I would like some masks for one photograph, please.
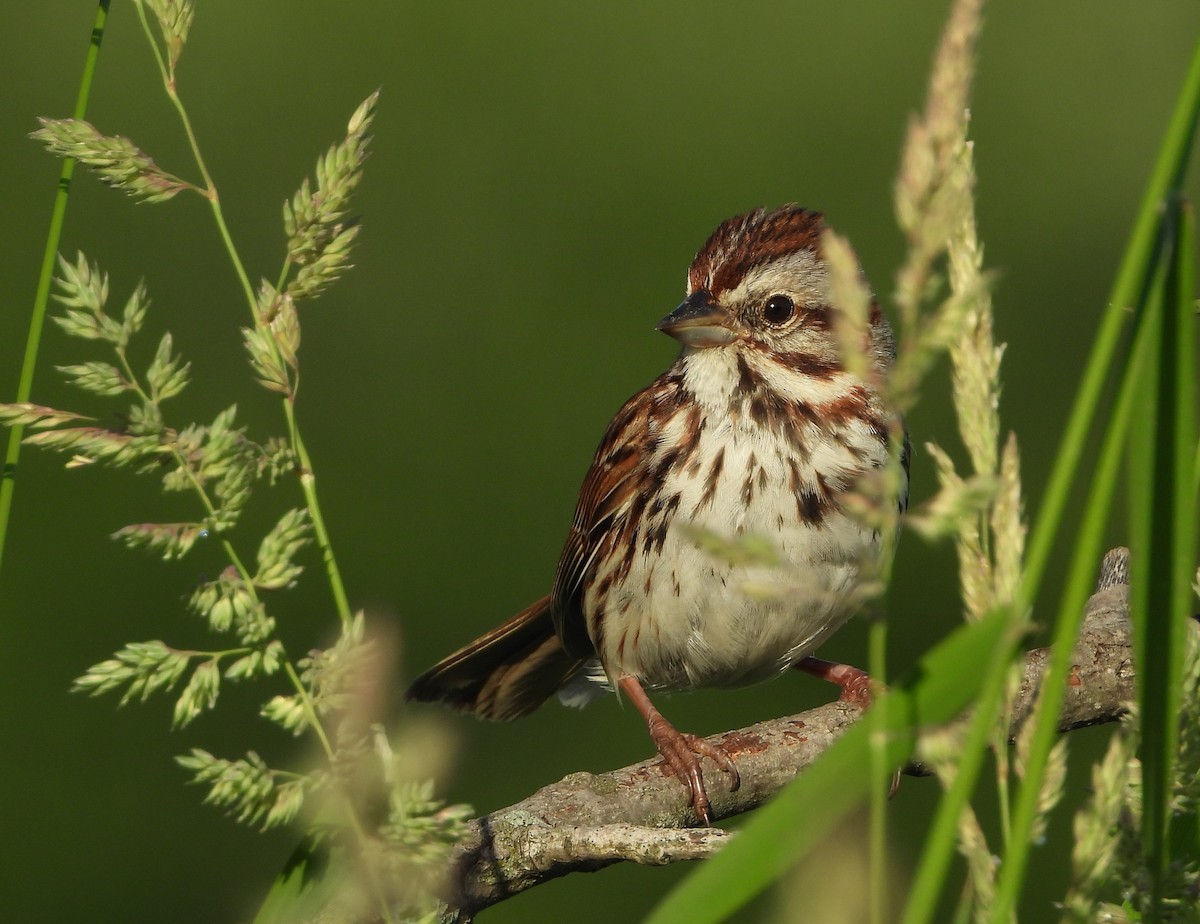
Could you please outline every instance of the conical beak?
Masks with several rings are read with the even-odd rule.
[[[736,337],[731,327],[731,319],[724,310],[712,304],[706,291],[698,291],[691,295],[657,325],[655,329],[668,334],[687,346],[695,348],[706,348],[727,344]]]

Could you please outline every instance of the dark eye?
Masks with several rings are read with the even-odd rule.
[[[763,317],[766,322],[774,326],[782,326],[792,319],[795,313],[795,307],[791,298],[781,294],[777,294],[770,297],[766,302],[763,308]]]

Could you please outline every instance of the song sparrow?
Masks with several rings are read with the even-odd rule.
[[[819,246],[824,219],[816,212],[787,205],[774,211],[757,210],[722,223],[697,254],[689,269],[686,300],[656,326],[682,343],[682,352],[668,370],[629,400],[610,423],[586,476],[550,594],[431,668],[413,682],[407,698],[438,702],[485,718],[510,719],[528,714],[556,692],[568,704],[581,705],[605,689],[620,689],[643,715],[660,754],[688,788],[696,816],[709,823],[709,804],[697,754],[711,757],[739,784],[733,759],[702,739],[676,731],[653,706],[645,693],[750,684],[796,666],[841,684],[844,698],[864,698],[868,679],[860,670],[807,657],[852,615],[854,591],[880,554],[879,536],[841,508],[840,498],[860,474],[886,464],[891,420],[876,390],[895,353],[890,328],[877,305],[871,305],[868,351],[872,367],[868,381],[846,372],[834,331],[826,267]],[[784,594],[747,594],[746,582],[781,576],[764,565],[727,562],[698,547],[697,532],[766,537],[789,567],[793,586]]]

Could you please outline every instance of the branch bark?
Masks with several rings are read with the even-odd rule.
[[[454,850],[448,900],[466,922],[478,911],[550,879],[578,871],[593,871],[620,861],[657,864],[707,857],[731,836],[719,829],[700,827],[688,804],[686,791],[657,758],[605,773],[574,773],[515,804],[471,821],[469,835]],[[1106,555],[1096,593],[1089,599],[1058,727],[1063,731],[1119,719],[1135,695],[1128,604],[1128,552],[1118,548]],[[745,812],[764,803],[823,753],[862,713],[858,706],[836,702],[799,714],[771,720],[709,738],[736,759],[743,783],[735,793],[715,784],[709,792],[715,821]],[[1032,708],[1050,649],[1034,649],[1025,654],[1023,677],[1010,721],[1010,737],[1015,735]],[[708,778],[719,782],[723,777],[713,765],[706,764]],[[906,772],[922,775],[923,769],[915,765]]]

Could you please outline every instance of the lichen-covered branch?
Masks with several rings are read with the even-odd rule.
[[[454,851],[449,900],[465,921],[478,911],[547,880],[575,871],[591,871],[622,861],[657,864],[705,857],[729,836],[716,829],[694,827],[698,823],[688,804],[687,790],[669,774],[661,760],[653,759],[603,774],[574,773],[519,802],[472,821],[469,835]],[[1097,591],[1090,600],[1076,651],[1060,721],[1061,731],[1117,720],[1135,694],[1128,612],[1127,554],[1122,548],[1106,555]],[[714,820],[730,817],[761,805],[822,754],[860,715],[859,707],[841,702],[717,735],[710,738],[737,761],[742,783],[735,793],[714,785],[710,790]],[[1030,711],[1049,652],[1045,648],[1027,652],[1024,675],[1009,728],[1013,736]],[[709,768],[714,780],[723,778],[714,768]]]

